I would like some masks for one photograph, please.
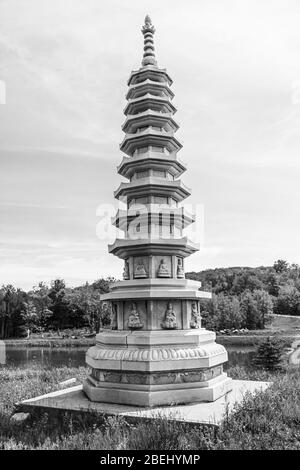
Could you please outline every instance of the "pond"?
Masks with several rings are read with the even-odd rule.
[[[0,364],[5,364],[11,366],[25,367],[33,365],[54,366],[52,367],[63,366],[76,367],[85,365],[85,353],[88,347],[78,347],[74,348],[70,347],[63,348],[35,347],[29,348],[11,347],[7,347],[5,353],[4,350],[0,356]],[[231,366],[249,366],[254,353],[254,348],[246,347],[227,347],[229,362],[225,365],[225,369]]]

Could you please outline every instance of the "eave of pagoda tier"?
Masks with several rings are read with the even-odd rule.
[[[191,194],[188,188],[179,180],[170,181],[162,178],[149,177],[147,178],[143,178],[126,183],[121,183],[118,189],[114,192],[114,196],[116,199],[125,198],[130,198],[146,196],[156,195],[160,195],[174,198],[175,201],[180,202],[186,198]]]
[[[144,81],[148,79],[157,82],[167,82],[169,86],[172,85],[173,81],[167,72],[166,69],[162,69],[155,66],[148,65],[140,68],[139,70],[133,71],[131,73],[127,83],[128,86],[137,84]]]
[[[146,129],[140,132],[133,134],[126,134],[123,141],[120,145],[120,150],[130,156],[132,156],[137,148],[142,148],[148,146],[154,146],[166,148],[169,153],[178,152],[182,148],[182,144],[176,139],[172,132],[165,132],[153,129],[153,127],[146,127]]]
[[[177,110],[168,98],[164,97],[157,96],[147,93],[141,97],[129,101],[124,109],[124,115],[136,115],[150,109],[158,112],[175,114]]]
[[[149,92],[150,93],[157,94],[157,93],[161,96],[165,96],[171,99],[174,98],[174,94],[169,87],[168,82],[159,82],[147,79],[142,82],[130,86],[128,91],[126,95],[127,100],[136,98],[140,97]]]
[[[183,207],[171,207],[167,205],[151,204],[139,204],[131,206],[128,210],[118,210],[116,215],[111,220],[112,225],[113,225],[124,231],[128,231],[128,224],[135,223],[138,221],[139,224],[147,229],[150,224],[159,224],[167,226],[171,224],[180,229],[184,229],[195,221],[195,216]]]
[[[116,239],[114,243],[108,246],[108,251],[121,259],[126,259],[130,256],[163,255],[161,256],[173,255],[180,256],[184,258],[194,253],[199,250],[199,244],[194,243],[186,237],[169,239],[153,238],[148,237],[143,239]]]
[[[150,177],[150,170],[155,177],[155,172],[165,172],[165,174],[169,173],[174,178],[179,177],[182,173],[186,171],[186,167],[176,154],[171,154],[167,155],[163,153],[149,151],[142,154],[131,157],[124,156],[122,161],[118,167],[118,173],[126,178],[131,179],[134,175],[138,178],[143,176],[143,178],[148,171]]]
[[[138,114],[132,115],[127,115],[126,119],[122,127],[122,131],[129,133],[134,133],[142,127],[147,126],[152,126],[161,127],[164,131],[169,132],[173,131],[174,132],[178,130],[179,126],[177,122],[173,118],[171,113],[163,113],[149,109],[148,109]]]

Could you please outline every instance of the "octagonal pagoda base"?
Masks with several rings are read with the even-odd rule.
[[[214,401],[231,390],[231,380],[223,371],[223,363],[227,361],[227,352],[223,346],[215,343],[215,333],[202,329],[189,330],[157,331],[118,331],[108,330],[100,332],[96,338],[96,345],[87,350],[86,359],[87,364],[91,369],[91,373],[85,382],[83,389],[91,401],[132,405],[146,407],[196,402],[209,402]]]

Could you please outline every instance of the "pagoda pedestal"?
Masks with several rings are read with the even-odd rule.
[[[87,365],[91,368],[91,373],[84,385],[84,391],[92,401],[126,404],[132,404],[144,407],[202,401],[214,401],[231,390],[231,381],[223,371],[223,364],[228,360],[225,348],[215,342],[215,334],[201,327],[199,307],[199,298],[209,298],[209,293],[199,291],[200,282],[184,280],[149,279],[132,282],[124,281],[113,286],[112,292],[102,297],[113,302],[114,317],[112,321],[118,330],[103,330],[96,337],[96,345],[89,349],[86,356]],[[133,328],[129,329],[131,318],[136,316],[138,311],[138,320]]]
[[[174,135],[179,127],[172,116],[177,112],[171,101],[174,95],[170,88],[172,81],[165,69],[158,68],[154,53],[153,35],[155,31],[148,15],[142,30],[144,37],[144,54],[141,68],[131,73],[127,95],[128,103],[124,111],[126,119],[123,125],[125,136],[119,148],[126,154],[118,168],[119,174],[128,179],[115,192],[115,197],[126,203],[126,209],[118,211],[111,223],[124,232],[124,238],[115,240],[108,251],[124,261],[123,281],[111,284],[111,292],[102,296],[102,300],[109,303],[111,308],[111,329],[101,331],[96,337],[96,345],[87,350],[86,363],[92,370],[84,385],[84,391],[92,401],[142,406],[146,407],[200,401],[213,401],[231,390],[231,381],[223,371],[223,365],[227,360],[227,353],[224,347],[215,343],[215,334],[201,327],[200,298],[210,298],[211,294],[200,290],[201,283],[185,279],[184,259],[199,249],[183,235],[183,230],[196,219],[179,204],[191,194],[179,178],[186,168],[177,155],[182,146]]]
[[[223,363],[227,361],[227,354],[223,346],[215,343],[215,334],[204,329],[194,330],[195,331],[179,330],[166,333],[162,331],[104,331],[98,334],[96,340],[96,346],[89,349],[86,357],[87,363],[92,369],[92,373],[84,384],[84,390],[88,397],[93,401],[115,403],[148,407],[151,406],[168,405],[201,401],[208,402],[214,401],[231,390],[231,381],[223,371]]]

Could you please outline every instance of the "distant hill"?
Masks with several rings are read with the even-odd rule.
[[[214,294],[235,295],[240,295],[247,290],[252,292],[255,290],[263,290],[267,292],[272,296],[277,297],[283,288],[293,288],[300,293],[300,267],[296,264],[289,264],[283,260],[277,260],[273,266],[245,267],[236,267],[209,269],[197,272],[190,272],[186,273],[186,278],[201,281],[203,289],[213,292]]]
[[[283,260],[277,260],[273,266],[245,267],[236,267],[209,269],[197,272],[186,273],[186,278],[202,282],[202,289],[213,293],[212,302],[202,301],[201,306],[203,322],[208,329],[218,330],[245,327],[250,330],[257,329],[263,329],[272,314],[300,316],[300,267],[296,264],[290,264]]]
[[[197,272],[194,271],[186,273],[186,278],[199,281],[202,283],[202,288],[217,294],[220,293],[236,295],[241,294],[244,290],[248,289],[252,291],[256,289],[263,289],[268,291],[269,293],[270,283],[276,275],[276,272],[273,267],[267,267],[262,266],[258,267],[233,267],[209,269]]]

